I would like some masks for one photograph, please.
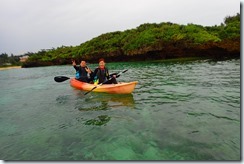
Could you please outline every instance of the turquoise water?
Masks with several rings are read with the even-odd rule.
[[[90,93],[84,96],[83,92],[70,87],[68,80],[58,84],[52,79],[56,76],[61,75],[70,77],[74,76],[75,72],[72,66],[58,66],[8,70],[0,71],[0,159],[5,160],[205,160],[240,160],[240,60],[217,61],[200,60],[196,61],[173,62],[140,62],[118,63],[107,63],[111,73],[125,69],[129,70],[119,77],[117,81],[135,81],[139,82],[132,94],[126,95],[114,95],[102,93]],[[97,65],[91,64],[89,65],[93,70]]]

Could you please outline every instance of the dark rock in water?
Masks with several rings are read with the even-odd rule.
[[[85,125],[92,125],[99,126],[104,125],[109,122],[111,118],[109,116],[105,115],[100,115],[102,116],[98,116],[98,120],[97,118],[88,120],[85,122]]]

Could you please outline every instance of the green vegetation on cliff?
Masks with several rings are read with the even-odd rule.
[[[125,61],[134,60],[157,59],[196,56],[203,57],[205,56],[210,57],[233,56],[238,57],[240,54],[240,13],[235,16],[229,16],[224,19],[224,23],[218,26],[205,27],[200,25],[193,24],[181,25],[169,22],[157,24],[155,23],[150,24],[150,23],[143,24],[134,29],[112,32],[101,35],[77,46],[64,46],[47,50],[42,50],[36,53],[25,54],[30,56],[27,62],[22,66],[26,67],[33,66],[69,64],[72,58],[78,60],[83,59],[92,62],[97,62],[97,59],[102,57],[109,61]]]

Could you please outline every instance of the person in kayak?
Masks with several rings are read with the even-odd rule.
[[[72,64],[74,68],[76,71],[76,79],[82,82],[90,83],[89,82],[93,80],[91,78],[92,72],[87,66],[85,61],[83,59],[80,63],[80,65],[76,65],[76,64],[75,60],[72,60]]]
[[[116,77],[116,75],[112,75],[112,77],[109,81],[109,77],[110,78],[108,69],[105,67],[105,63],[106,64],[103,58],[99,59],[99,67],[95,69],[93,73],[92,72],[92,77],[94,84],[98,84],[102,83],[107,84],[117,84]]]

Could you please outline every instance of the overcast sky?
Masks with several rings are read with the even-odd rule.
[[[127,29],[135,28],[141,24],[146,23],[154,23],[169,22],[181,24],[193,23],[206,26],[219,25],[226,16],[232,16],[240,12],[240,1],[236,0],[0,0],[0,54],[5,52],[8,54],[20,55],[29,52],[36,52],[42,49],[56,48],[63,45],[68,46],[72,45],[75,46],[80,44],[104,33],[116,31],[123,31]]]

